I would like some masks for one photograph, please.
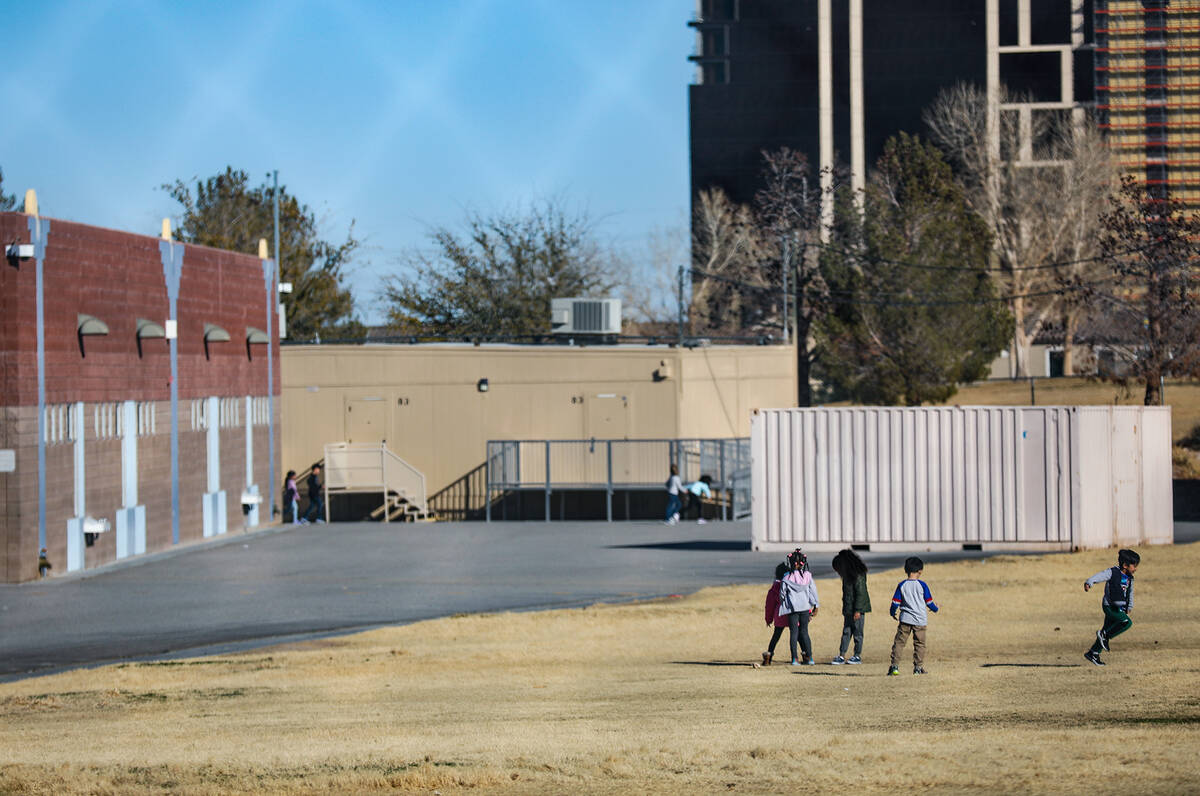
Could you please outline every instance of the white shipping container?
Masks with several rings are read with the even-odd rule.
[[[1077,549],[1139,544],[1167,544],[1173,541],[1170,409],[1163,407],[1069,406],[1057,407],[835,408],[758,410],[752,419],[752,544],[755,549],[864,545],[874,549],[930,549],[979,545],[988,548]]]

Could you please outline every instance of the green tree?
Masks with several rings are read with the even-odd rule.
[[[344,283],[346,269],[360,246],[360,241],[354,237],[352,221],[344,242],[337,244],[319,238],[315,214],[280,185],[279,192],[279,230],[281,255],[281,279],[294,285],[287,303],[289,337],[297,340],[326,339],[360,339],[366,330],[354,316],[353,297]],[[248,173],[228,167],[223,173],[195,183],[195,192],[181,180],[162,186],[183,208],[175,233],[181,241],[246,253],[257,253],[260,238],[273,242],[273,186],[265,181],[260,186],[250,187]]]
[[[1145,385],[1144,405],[1161,404],[1161,380],[1168,377],[1194,377],[1200,374],[1200,262],[1195,243],[1200,237],[1200,215],[1184,213],[1179,201],[1151,194],[1131,176],[1125,176],[1109,211],[1102,216],[1101,252],[1112,271],[1109,278],[1089,286],[1110,327],[1107,337],[1114,342],[1105,346],[1121,361],[1117,368],[1100,370],[1102,377],[1121,383],[1135,381]]]
[[[486,216],[473,212],[467,214],[462,232],[439,226],[430,230],[431,250],[411,252],[404,262],[407,272],[386,279],[382,293],[391,327],[402,333],[435,336],[516,337],[549,333],[551,298],[594,297],[615,287],[606,274],[608,261],[592,235],[592,225],[586,214],[570,212],[557,199],[536,202],[528,211],[502,213]]]
[[[987,269],[993,240],[985,222],[970,210],[938,149],[903,133],[887,141],[874,175],[855,206],[856,198],[843,193],[831,242],[824,255],[832,312],[819,323],[823,378],[858,402],[915,406],[929,401],[944,401],[956,392],[957,384],[980,379],[1006,342],[1012,325],[1008,312],[995,297]]]
[[[0,211],[8,211],[12,210],[16,207],[17,199],[15,195],[5,194],[3,190],[3,171],[0,167]]]

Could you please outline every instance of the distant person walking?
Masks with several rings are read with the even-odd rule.
[[[766,596],[765,605],[765,620],[768,627],[773,626],[773,631],[767,650],[762,653],[762,665],[767,666],[771,665],[775,649],[784,629],[789,626],[788,616],[779,612],[781,581],[790,569],[786,562],[782,562],[777,565],[775,572],[775,579]]]
[[[283,516],[284,522],[288,521],[289,513],[291,522],[295,524],[300,524],[299,509],[299,492],[295,479],[297,473],[293,470],[289,470],[286,475],[282,493]]]
[[[890,614],[899,621],[892,649],[890,667],[887,673],[890,677],[899,674],[898,664],[909,634],[913,639],[914,674],[922,675],[927,673],[923,667],[926,642],[927,610],[935,612],[940,610],[933,600],[929,587],[920,577],[923,573],[923,561],[916,556],[907,558],[904,566],[907,578],[898,585],[892,599]]]
[[[322,466],[318,463],[313,463],[311,473],[306,481],[309,501],[309,507],[304,518],[307,522],[324,523],[323,483],[320,478]]]
[[[702,475],[699,479],[688,486],[687,491],[689,495],[689,512],[692,505],[696,507],[697,524],[704,524],[707,522],[703,515],[703,499],[711,499],[712,494],[710,486],[712,479],[710,475]]]
[[[683,488],[677,465],[673,464],[670,467],[670,475],[666,483],[666,489],[668,497],[664,523],[670,525],[676,524],[679,519],[679,513],[682,506],[681,495]]]
[[[791,665],[814,665],[811,641],[808,630],[810,619],[817,615],[819,602],[816,585],[808,568],[807,557],[797,548],[787,559],[789,571],[780,581],[780,601],[779,614],[786,614],[789,622],[790,638]],[[797,646],[803,657],[798,656]]]
[[[1140,555],[1131,549],[1121,549],[1118,553],[1118,565],[1099,572],[1086,580],[1083,586],[1085,592],[1095,585],[1104,584],[1101,608],[1104,614],[1104,623],[1096,635],[1096,639],[1084,658],[1097,666],[1107,665],[1100,659],[1100,652],[1109,650],[1109,643],[1112,638],[1128,630],[1133,623],[1129,615],[1133,606],[1134,573],[1140,564]]]
[[[842,584],[842,602],[843,628],[839,654],[830,662],[835,665],[848,664],[861,664],[861,656],[863,641],[865,614],[872,611],[867,586],[867,566],[858,555],[850,549],[844,549],[835,556],[831,564],[841,578]],[[852,638],[854,643],[853,655],[849,658],[844,658]]]

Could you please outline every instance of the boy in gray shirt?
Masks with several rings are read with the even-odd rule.
[[[898,664],[909,634],[913,637],[914,674],[926,674],[923,665],[925,649],[925,634],[928,618],[927,609],[935,612],[939,610],[932,598],[928,585],[920,579],[923,569],[923,561],[917,557],[909,557],[905,562],[906,580],[900,582],[894,594],[890,611],[891,617],[898,618],[899,622],[892,650],[888,676],[899,675]]]

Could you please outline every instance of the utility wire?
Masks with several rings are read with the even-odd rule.
[[[926,264],[878,256],[868,256],[850,249],[827,243],[811,242],[808,245],[875,263],[886,263],[899,266],[923,270],[944,271],[964,271],[982,273],[1008,273],[1041,270],[1052,270],[1085,263],[1096,262],[1139,253],[1151,247],[1152,243],[1118,252],[1090,257],[1010,268],[1000,267],[943,266]]]
[[[1015,299],[1033,298],[1059,295],[1117,281],[1116,277],[1090,282],[1064,286],[1059,289],[962,300],[935,299],[930,297],[923,297],[914,298],[907,294],[897,293],[879,293],[864,295],[855,291],[841,290],[830,290],[825,293],[838,299],[841,303],[883,306],[943,306],[978,305],[1009,302]],[[717,274],[712,274],[699,269],[689,269],[692,275],[733,285],[744,289],[775,293],[779,290],[778,286],[769,286],[757,285]]]

